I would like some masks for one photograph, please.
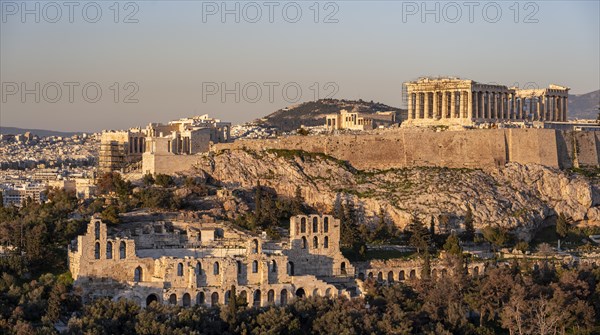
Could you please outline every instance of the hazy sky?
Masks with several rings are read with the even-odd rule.
[[[569,86],[575,94],[600,89],[600,1],[567,1],[427,2],[395,1],[323,1],[271,2],[147,1],[128,2],[96,1],[46,2],[1,0],[0,53],[0,74],[2,85],[0,125],[70,131],[97,131],[103,129],[118,129],[204,113],[236,123],[252,120],[286,106],[330,95],[336,98],[374,100],[394,106],[402,106],[402,82],[424,76],[451,75],[480,81],[519,86],[546,86],[551,83]]]

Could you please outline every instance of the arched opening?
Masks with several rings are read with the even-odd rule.
[[[368,273],[368,278],[371,279],[373,278],[373,273],[371,272]]]
[[[477,276],[479,274],[479,270],[478,266],[475,266],[473,269],[473,275]]]
[[[268,304],[270,305],[274,304],[275,298],[274,289],[273,291],[272,289],[268,291],[267,296]]]
[[[312,293],[312,296],[315,297],[320,295],[319,292],[319,290],[318,289],[314,289]]]
[[[394,275],[393,271],[389,271],[387,276],[387,280],[389,283],[393,283],[394,281]]]
[[[199,292],[197,295],[196,299],[196,303],[199,305],[205,304],[205,293],[203,292]]]
[[[218,305],[219,301],[219,294],[217,292],[213,292],[211,296],[211,306],[215,306]]]
[[[315,237],[313,237],[313,249],[317,249],[318,247],[318,239],[315,235]]]
[[[447,271],[446,269],[442,269],[441,273],[441,277],[443,278],[447,276]]]
[[[183,263],[178,263],[177,268],[177,276],[183,276]]]
[[[283,305],[287,304],[287,302],[288,296],[287,298],[288,293],[286,289],[284,289],[281,291],[280,300],[280,304]]]
[[[225,293],[224,300],[224,304],[227,305],[229,304],[231,296],[231,291],[229,290],[228,289]]]
[[[306,233],[306,218],[301,218],[300,231],[302,233]]]
[[[302,288],[300,288],[296,290],[296,296],[300,298],[304,298],[306,295],[305,290]]]
[[[98,242],[95,243],[94,252],[94,258],[96,259],[100,259],[100,243]]]
[[[195,272],[197,276],[200,276],[202,273],[202,266],[200,262],[197,262],[195,268]]]
[[[294,263],[290,261],[287,264],[287,274],[290,276],[294,276]]]
[[[253,273],[257,273],[258,271],[258,261],[254,260],[252,263],[252,271]]]
[[[256,307],[260,307],[261,305],[261,292],[260,290],[256,290],[253,295],[253,306]]]
[[[346,267],[346,263],[344,262],[342,262],[340,266],[340,271],[342,275],[346,275],[347,273]]]
[[[327,288],[325,292],[325,296],[327,297],[331,297],[331,288]]]
[[[258,240],[254,239],[252,242],[252,253],[254,253],[254,254],[258,253]]]
[[[277,264],[275,260],[272,260],[271,263],[271,271],[274,273],[278,272],[277,271]]]
[[[313,217],[312,230],[313,233],[317,233],[318,231],[318,219],[317,217]]]
[[[191,298],[189,293],[185,293],[182,298],[182,302],[184,307],[190,307],[191,303]]]
[[[123,240],[122,242],[121,240],[119,250],[119,255],[120,259],[125,259],[126,257],[126,244]]]
[[[329,217],[325,217],[324,220],[324,224],[323,229],[324,233],[327,233],[328,231],[329,221]]]
[[[401,281],[405,280],[405,274],[404,270],[401,270],[399,273],[399,275],[398,279]]]
[[[302,246],[301,244],[302,249],[306,249],[307,245],[307,242],[306,237],[303,236],[302,239]]]
[[[328,248],[328,240],[329,242],[328,236],[325,236],[324,239],[324,248]]]
[[[214,275],[218,275],[219,273],[219,263],[217,262],[215,262],[213,266],[213,273]]]
[[[416,279],[416,272],[413,268],[413,270],[411,270],[409,275],[410,279]]]
[[[178,304],[177,303],[177,298],[176,294],[171,294],[169,297],[169,304],[174,305]]]
[[[365,274],[361,272],[358,274],[358,279],[363,280],[364,282],[365,278]]]
[[[95,238],[96,240],[100,239],[100,224],[99,222],[95,222]]]
[[[237,274],[240,275],[242,274],[242,263],[239,259],[237,262],[236,260]]]
[[[141,267],[139,266],[135,268],[134,273],[134,282],[141,282],[143,277],[143,272]]]
[[[107,259],[111,259],[113,258],[112,253],[112,248],[113,246],[111,241],[107,242],[106,251],[106,257]]]
[[[241,291],[239,295],[239,297],[243,304],[247,304],[247,292],[245,291]]]
[[[146,302],[146,306],[150,306],[152,302],[158,302],[158,298],[157,295],[153,294],[151,294],[147,297]]]
[[[377,280],[380,282],[384,281],[383,280],[383,276],[382,272],[379,272],[377,276]]]

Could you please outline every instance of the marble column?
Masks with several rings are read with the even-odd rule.
[[[439,96],[438,95],[438,91],[434,91],[433,94],[433,110],[432,115],[434,119],[437,119],[438,117],[438,110],[439,110],[438,106],[439,102],[438,100]]]
[[[504,120],[508,117],[506,117],[505,106],[505,99],[506,93],[502,92],[501,94],[500,92],[500,119]]]
[[[429,97],[430,92],[424,92],[424,119],[426,119],[430,118],[429,113],[430,106]]]
[[[561,117],[559,121],[565,122],[567,121],[568,105],[568,95],[563,98],[563,109],[561,115]]]
[[[456,93],[455,91],[451,91],[450,93],[449,91],[450,97],[450,118],[455,118],[456,110]]]
[[[521,119],[525,119],[524,115],[523,114],[523,107],[524,99],[521,97],[519,97],[518,100],[518,118]]]
[[[413,112],[414,114],[413,107],[413,96],[412,92],[408,94],[407,109],[407,119],[413,119],[414,117]]]
[[[416,119],[420,119],[421,117],[421,93],[416,93],[415,96],[415,110],[416,114],[415,117]]]

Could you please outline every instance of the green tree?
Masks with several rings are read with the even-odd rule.
[[[463,234],[464,239],[467,241],[472,242],[474,238],[475,232],[473,214],[471,207],[467,204],[467,209],[464,220],[464,224],[465,230]]]
[[[304,199],[302,195],[301,189],[299,185],[296,185],[295,195],[292,202],[292,214],[296,215],[303,214],[304,210],[303,209]]]
[[[424,226],[420,219],[414,213],[410,222],[406,229],[410,236],[409,241],[409,245],[417,249],[417,253],[421,254],[420,253],[428,248],[430,244],[431,240],[428,229]]]
[[[0,191],[0,208],[3,208],[4,206],[3,196],[3,192]]]
[[[566,216],[562,213],[560,213],[557,219],[556,224],[556,232],[559,237],[563,239],[568,235],[569,228]]]
[[[487,226],[482,230],[484,238],[489,242],[496,247],[501,247],[509,241],[509,237],[507,233],[504,229],[497,227]]]
[[[425,249],[423,260],[423,266],[421,270],[421,278],[424,279],[430,279],[431,273],[431,259],[428,249]]]
[[[142,180],[144,184],[144,185],[149,186],[153,185],[155,182],[155,180],[152,174],[148,173],[143,176]]]
[[[165,174],[157,174],[155,178],[155,181],[156,185],[160,186],[165,188],[170,187],[174,185],[174,182],[173,178],[169,175]]]
[[[111,204],[111,205],[108,206],[102,211],[100,216],[102,221],[109,224],[117,224],[120,222],[119,215],[119,210],[117,206]]]
[[[447,239],[443,247],[445,251],[449,254],[454,255],[460,257],[462,257],[462,249],[459,243],[459,241],[458,237],[454,234],[450,234]]]

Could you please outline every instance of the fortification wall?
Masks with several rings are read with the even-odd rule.
[[[257,140],[239,140],[232,143],[215,144],[210,150],[217,151],[243,149],[258,150],[275,149],[301,150],[328,154],[338,159],[349,161],[355,167],[361,169],[383,169],[419,166],[435,166],[457,168],[475,168],[498,167],[510,162],[525,164],[533,163],[558,168],[571,168],[576,161],[580,166],[598,166],[600,154],[600,132],[568,132],[550,129],[508,129],[453,131],[436,132],[423,130],[403,129],[397,129],[378,133],[305,136],[292,136],[275,139]]]

